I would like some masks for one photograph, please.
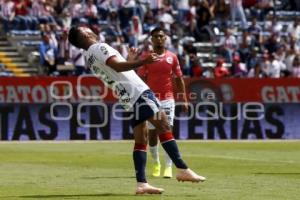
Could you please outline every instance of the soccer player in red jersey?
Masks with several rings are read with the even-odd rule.
[[[173,88],[173,80],[175,77],[175,83],[179,93],[182,98],[183,102],[183,108],[186,113],[188,110],[188,105],[185,92],[185,85],[182,77],[182,73],[177,56],[173,53],[169,51],[165,48],[166,36],[164,30],[160,28],[156,28],[151,31],[151,39],[153,48],[153,52],[157,54],[160,59],[158,62],[154,62],[150,64],[144,65],[139,69],[138,73],[144,80],[150,88],[156,95],[156,97],[161,101],[161,107],[167,115],[169,124],[172,128],[174,119],[175,111],[175,104]],[[157,130],[155,130],[154,126],[148,123],[149,132],[148,136],[149,140],[150,152],[152,156],[153,160],[153,168],[152,175],[155,177],[159,177],[161,167],[159,158],[158,147],[158,141]],[[168,155],[169,154],[165,154],[165,163],[164,178],[172,178],[172,161]]]

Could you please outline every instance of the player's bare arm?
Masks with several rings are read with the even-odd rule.
[[[113,56],[107,60],[106,64],[118,72],[122,72],[132,70],[137,68],[143,65],[148,64],[159,61],[159,58],[157,54],[156,53],[152,53],[144,59],[139,60],[123,61],[119,61],[117,57],[115,56]]]
[[[176,77],[175,79],[175,83],[178,90],[179,95],[180,93],[180,98],[182,99],[184,104],[183,105],[183,110],[184,112],[188,112],[188,102],[186,96],[185,85],[184,81],[182,77]]]

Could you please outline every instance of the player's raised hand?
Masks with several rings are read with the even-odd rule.
[[[144,60],[144,64],[150,64],[154,62],[156,62],[160,60],[159,55],[155,53],[151,53],[151,54],[147,56]]]
[[[128,59],[126,60],[131,61],[136,60],[139,53],[139,49],[138,48],[130,47],[132,48],[128,48]]]

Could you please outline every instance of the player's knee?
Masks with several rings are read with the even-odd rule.
[[[135,143],[142,144],[148,145],[147,144],[148,140],[147,137],[140,137],[142,138],[137,138],[135,139]]]
[[[168,123],[163,121],[157,129],[157,130],[159,133],[163,133],[171,130],[171,129]]]

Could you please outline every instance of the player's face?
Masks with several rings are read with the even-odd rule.
[[[153,46],[156,47],[164,47],[166,39],[165,33],[162,31],[157,31],[159,32],[155,32],[152,36],[151,38]]]
[[[85,38],[95,40],[99,39],[98,38],[98,37],[90,28],[84,27],[80,27],[79,30],[80,28],[81,35]]]

